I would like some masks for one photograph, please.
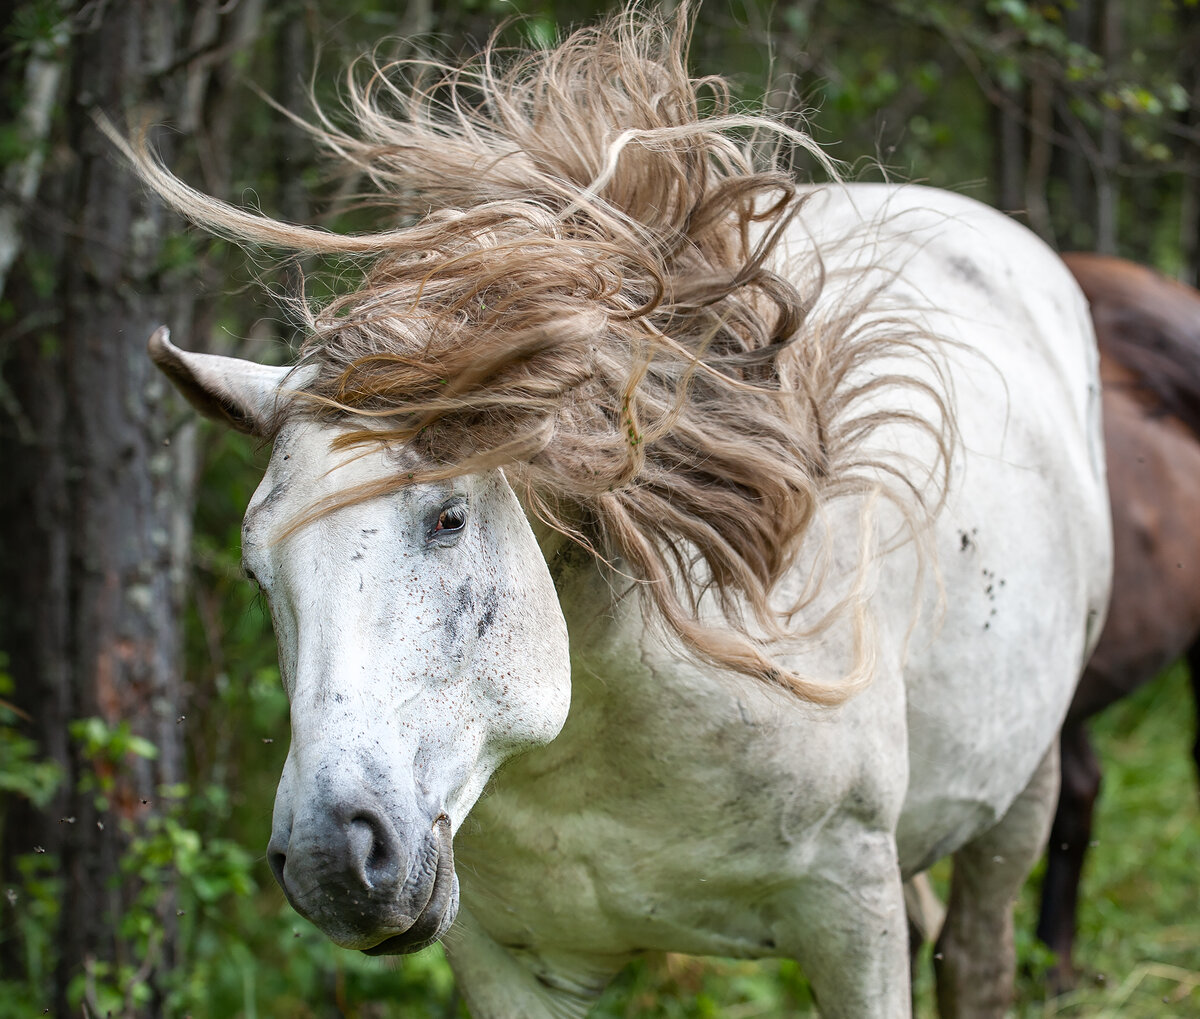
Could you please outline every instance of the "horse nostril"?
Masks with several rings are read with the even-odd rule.
[[[267,858],[269,865],[276,880],[280,887],[286,891],[286,887],[284,881],[284,870],[286,862],[286,854],[282,851],[268,848]]]
[[[398,854],[395,836],[384,820],[377,815],[363,812],[354,816],[349,823],[348,838],[352,862],[368,886],[375,886],[394,883],[398,876]]]

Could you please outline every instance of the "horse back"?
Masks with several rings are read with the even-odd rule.
[[[1130,372],[1133,378],[1124,382],[1136,385],[1158,411],[1175,415],[1200,437],[1200,292],[1140,265],[1119,258],[1089,253],[1067,253],[1062,257],[1088,298],[1100,351]]]
[[[873,238],[855,249],[897,267],[892,300],[943,340],[943,386],[950,399],[958,436],[949,485],[933,525],[936,566],[920,595],[922,621],[908,643],[903,675],[908,704],[909,788],[897,837],[903,865],[912,872],[967,841],[1002,817],[1055,738],[1086,660],[1098,639],[1109,595],[1112,558],[1102,438],[1097,354],[1085,301],[1054,252],[1011,220],[961,196],[919,188],[862,185],[816,200],[809,224],[834,279],[840,238],[855,233]],[[881,611],[892,635],[902,635],[913,610],[904,579],[889,582]]]

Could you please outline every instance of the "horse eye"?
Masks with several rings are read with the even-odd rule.
[[[456,504],[447,507],[441,511],[434,529],[434,533],[453,533],[461,530],[465,525],[467,517],[466,507],[460,504]]]

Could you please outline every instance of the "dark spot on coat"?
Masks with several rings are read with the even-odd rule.
[[[991,288],[987,278],[976,263],[967,258],[960,256],[950,258],[947,262],[947,266],[951,274],[986,294],[991,294]]]
[[[499,598],[495,588],[489,590],[484,599],[484,611],[477,622],[477,636],[482,639],[489,629],[494,625],[496,613],[499,605]]]
[[[483,638],[495,624],[499,606],[499,593],[492,587],[480,598],[475,594],[472,581],[468,579],[463,581],[454,592],[452,605],[442,623],[449,641],[454,644],[469,632],[466,628],[470,626],[470,620],[474,619],[474,627],[477,638]],[[461,648],[457,653],[463,653]]]

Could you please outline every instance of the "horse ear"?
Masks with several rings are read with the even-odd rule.
[[[289,367],[265,366],[245,359],[184,351],[171,343],[168,327],[162,326],[153,333],[148,342],[148,353],[158,368],[163,371],[186,399],[205,416],[228,425],[239,431],[268,439],[274,432],[273,422],[281,385],[293,369]]]

